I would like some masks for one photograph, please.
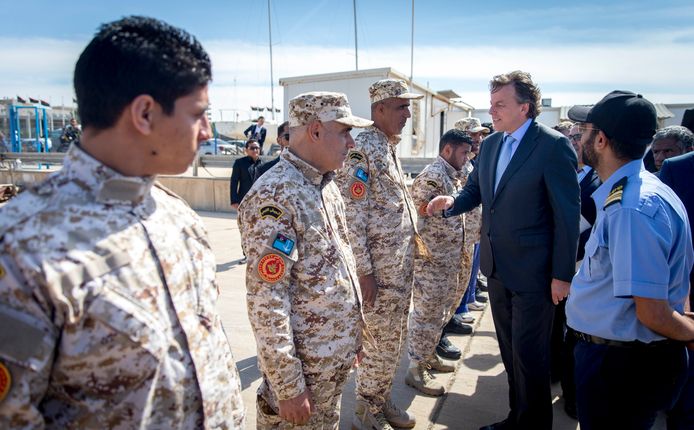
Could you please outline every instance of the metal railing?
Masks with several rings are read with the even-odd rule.
[[[63,153],[35,153],[31,152],[27,153],[0,152],[0,162],[6,161],[19,160],[24,164],[36,164],[61,165],[65,154]],[[198,159],[198,165],[201,167],[224,168],[231,168],[235,160],[244,157],[241,155],[201,155]],[[426,165],[430,164],[435,159],[429,158],[400,158],[401,164],[404,173],[412,177],[420,173]],[[260,156],[265,161],[273,160],[274,156]]]

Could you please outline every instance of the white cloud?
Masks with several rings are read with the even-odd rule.
[[[416,46],[414,72],[415,80],[422,84],[430,83],[433,89],[452,89],[462,95],[464,100],[480,109],[488,105],[487,81],[495,74],[515,69],[530,71],[543,90],[544,96],[553,98],[554,105],[594,102],[610,90],[618,88],[641,92],[655,102],[694,102],[694,84],[683,71],[694,70],[694,57],[689,46],[666,41],[691,36],[691,30],[678,30],[658,37],[649,42],[601,45],[594,44],[515,47],[486,46],[483,41],[474,42],[478,35],[471,35],[472,41],[461,47],[443,46]],[[86,41],[80,42],[45,39],[0,39],[0,56],[3,60],[0,96],[27,95],[52,99],[53,103],[71,100],[73,92],[71,82],[74,63]],[[270,106],[270,80],[268,47],[231,40],[202,41],[210,53],[213,63],[214,82],[210,88],[214,119],[219,119],[220,109],[225,120],[235,116],[231,109],[239,110],[240,120],[251,117],[249,106]],[[279,79],[284,77],[345,71],[354,69],[354,52],[352,48],[278,44],[273,47],[274,54],[275,106],[281,108],[283,104]],[[391,67],[409,75],[410,59],[409,46],[394,46],[387,49],[364,49],[359,52],[360,68]]]

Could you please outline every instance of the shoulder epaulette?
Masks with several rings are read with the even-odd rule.
[[[603,210],[612,205],[617,203],[621,203],[623,196],[623,191],[628,179],[629,178],[625,176],[616,182],[610,191],[605,201],[603,206]]]

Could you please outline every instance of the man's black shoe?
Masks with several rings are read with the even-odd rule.
[[[436,352],[440,357],[453,360],[458,360],[461,356],[461,350],[454,345],[444,336],[442,336],[436,348]]]
[[[463,323],[454,317],[446,324],[443,330],[443,334],[454,334],[467,335],[472,334],[473,330],[472,326]]]
[[[488,291],[488,287],[487,282],[480,277],[478,277],[477,280],[477,286],[481,291],[486,292]]]
[[[510,422],[506,419],[505,420],[489,425],[481,427],[480,426],[480,430],[510,430],[513,428]]]

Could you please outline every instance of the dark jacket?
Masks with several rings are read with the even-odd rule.
[[[254,181],[256,180],[265,173],[276,164],[279,162],[280,158],[279,156],[274,159],[268,162],[264,163],[256,169],[256,175],[254,179]]]
[[[256,171],[262,164],[262,160],[259,158],[254,162],[249,155],[235,160],[230,180],[230,198],[231,204],[239,204],[250,189],[256,176]]]
[[[574,274],[579,232],[580,206],[579,188],[576,173],[577,161],[575,152],[566,138],[557,132],[533,121],[524,136],[500,180],[496,193],[494,189],[497,162],[504,133],[498,132],[486,138],[481,148],[477,165],[469,177],[466,186],[455,198],[454,205],[447,211],[446,215],[455,215],[471,210],[481,203],[483,208],[480,247],[480,260],[482,273],[490,277],[494,272],[509,290],[532,292],[549,291],[551,278],[570,282]]]
[[[595,169],[591,169],[581,181],[579,184],[580,188],[581,207],[580,208],[581,215],[591,226],[594,225],[596,217],[596,210],[595,203],[591,197],[592,194],[602,183]],[[579,241],[577,253],[577,261],[583,259],[585,251],[584,248],[591,232],[590,228],[581,233],[579,237]]]
[[[257,134],[253,134],[249,136],[249,134],[253,133],[255,129],[256,125],[257,124],[252,124],[244,131],[244,135],[248,138],[253,138],[257,140],[261,147],[261,149],[263,145],[266,137],[267,131],[264,127],[262,128],[261,129],[259,135]]]
[[[667,159],[663,163],[660,171],[658,175],[661,181],[670,187],[677,195],[683,203],[687,211],[690,228],[694,220],[694,188],[692,185],[692,178],[694,178],[694,151],[683,155]],[[694,303],[694,269],[690,275],[690,282],[692,286],[690,289],[690,303]]]

